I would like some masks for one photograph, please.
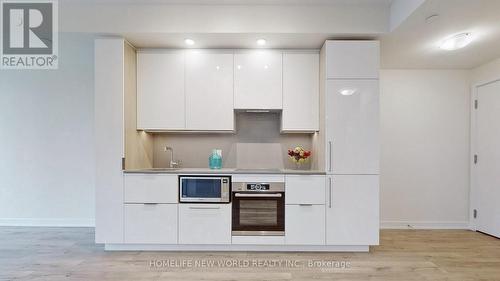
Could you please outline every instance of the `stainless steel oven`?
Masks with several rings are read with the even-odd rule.
[[[230,203],[231,181],[231,177],[229,176],[189,175],[184,176],[179,176],[179,203]]]
[[[233,183],[232,194],[232,235],[237,236],[249,235],[253,236],[256,235],[283,236],[285,229],[285,194],[284,183],[243,183]]]

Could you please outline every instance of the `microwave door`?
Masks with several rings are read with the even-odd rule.
[[[226,202],[229,192],[227,185],[228,185],[227,179],[211,177],[180,177],[180,202]]]

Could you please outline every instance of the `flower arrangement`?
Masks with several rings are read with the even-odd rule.
[[[303,148],[299,146],[292,149],[288,149],[288,155],[291,161],[293,161],[297,166],[297,168],[300,168],[300,165],[306,162],[311,155],[311,151],[308,151]]]

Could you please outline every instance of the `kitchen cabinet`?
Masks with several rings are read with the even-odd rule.
[[[285,186],[286,190],[285,204],[325,204],[325,175],[286,175],[286,182]]]
[[[338,40],[328,40],[325,44],[327,60],[326,63],[326,74],[328,79],[379,79],[380,58],[379,41]]]
[[[254,51],[244,51],[235,53],[234,58],[234,109],[258,109],[275,110],[282,109],[282,52],[263,50],[256,50]]]
[[[319,53],[289,52],[283,53],[283,105],[281,130],[285,132],[291,132],[296,131],[300,132],[315,131],[319,130]]]
[[[145,130],[180,130],[185,129],[185,109],[184,68],[185,60],[183,52],[174,50],[170,51],[163,50],[159,51],[149,50],[147,51],[139,51],[137,55],[137,128]]]
[[[326,87],[326,121],[325,125],[326,133],[326,161],[325,165],[328,173],[339,174],[379,174],[379,148],[380,144],[379,137],[379,84],[378,80],[327,80]],[[343,95],[344,91],[354,91],[349,95]]]
[[[178,203],[178,175],[156,174],[124,174],[124,203]]]
[[[326,222],[326,245],[379,245],[379,175],[335,175],[328,176],[327,183]]]
[[[95,100],[94,117],[96,121],[94,125],[96,166],[95,183],[96,198],[95,221],[95,243],[123,243],[123,186],[122,159],[125,155],[124,136],[125,132],[124,107],[124,72],[128,63],[126,59],[126,44],[123,38],[96,38],[95,43]]]
[[[286,205],[285,210],[285,240],[287,245],[325,245],[325,205],[299,204],[301,205]]]
[[[185,83],[186,103],[186,129],[192,131],[234,131],[233,96],[233,51],[186,51],[186,79]]]
[[[124,209],[124,242],[129,243],[146,244],[150,243],[155,244],[177,244],[177,218],[177,204],[125,204]]]
[[[231,244],[231,204],[179,204],[179,244]]]

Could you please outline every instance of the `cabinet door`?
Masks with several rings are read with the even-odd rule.
[[[285,210],[286,215],[285,228],[286,226],[285,235],[285,240],[288,245],[325,245],[325,205],[286,205]]]
[[[379,176],[375,175],[340,175],[328,177],[327,189],[326,216],[326,245],[378,245],[379,241]]]
[[[124,211],[124,242],[128,243],[149,244],[147,243],[162,244],[177,244],[177,204],[125,204]]]
[[[327,82],[326,111],[326,133],[327,137],[326,158],[326,168],[329,173],[338,174],[379,174],[379,85],[378,80],[330,80]],[[355,91],[350,95],[342,95],[346,91]]]
[[[235,109],[282,109],[282,56],[281,52],[269,51],[254,51],[246,53],[238,53],[234,55],[234,84],[234,105]]]
[[[326,41],[327,67],[327,79],[347,79],[351,78],[358,79],[376,79],[379,77],[380,59],[379,41],[359,41],[342,40],[338,41]]]
[[[286,191],[285,204],[324,204],[325,200],[325,176],[321,175],[287,175],[286,178],[286,186],[285,184]]]
[[[283,53],[283,100],[282,123],[282,131],[319,131],[319,54],[315,53]]]
[[[156,52],[148,51],[138,53],[137,64],[137,125],[138,129],[161,130],[177,130],[185,128],[185,105],[184,82],[184,53],[177,51],[170,51]]]
[[[210,131],[211,130],[222,131],[227,130],[231,131],[234,130],[233,98],[233,56],[232,52],[215,52],[207,53],[200,51],[187,51],[186,56],[186,124],[188,130]]]
[[[231,244],[231,204],[179,204],[179,244]]]
[[[126,174],[124,177],[124,203],[178,203],[178,175],[153,174]]]

